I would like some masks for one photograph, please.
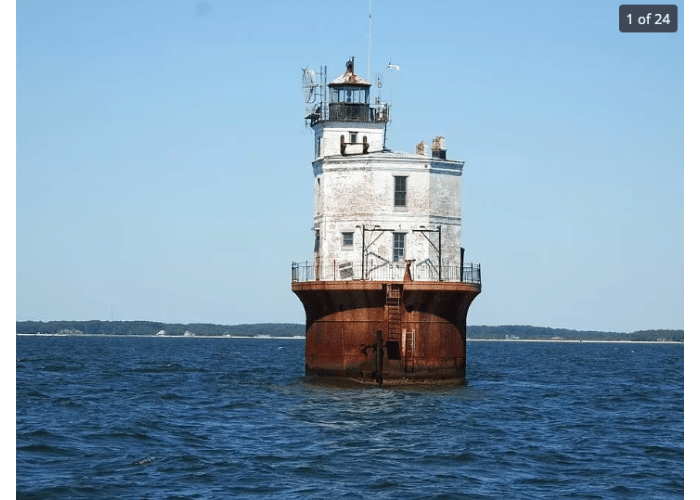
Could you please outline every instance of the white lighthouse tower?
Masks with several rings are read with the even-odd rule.
[[[465,370],[466,314],[470,303],[480,290],[480,270],[478,266],[464,265],[461,244],[461,176],[464,163],[447,158],[444,138],[436,136],[429,151],[422,141],[413,154],[387,150],[385,142],[390,107],[382,103],[370,104],[370,83],[354,73],[353,59],[346,63],[345,72],[325,86],[325,80],[316,89],[317,102],[306,116],[315,134],[314,185],[314,245],[312,263],[293,265],[292,289],[301,299],[307,314],[306,370],[309,375],[352,377],[361,381],[390,382],[463,381]]]

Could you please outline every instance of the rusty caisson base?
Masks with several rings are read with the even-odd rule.
[[[432,384],[461,385],[465,383],[466,367],[466,319],[469,305],[480,292],[480,285],[460,282],[416,281],[392,282],[366,281],[314,281],[292,283],[292,290],[302,301],[306,314],[306,376],[349,379],[366,384]]]

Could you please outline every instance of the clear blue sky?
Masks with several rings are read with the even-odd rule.
[[[269,1],[256,2],[23,0],[16,5],[16,320],[146,320],[186,323],[304,322],[303,307],[290,288],[290,263],[312,258],[313,134],[303,125],[300,68],[327,65],[329,80],[341,74],[348,56],[355,55],[357,72],[366,77],[369,2]],[[462,191],[463,242],[467,259],[483,266],[483,290],[470,309],[468,323],[474,325],[525,324],[586,330],[623,331],[684,327],[684,4],[679,1],[680,27],[675,34],[623,34],[618,31],[618,1],[563,2],[559,1],[399,2],[373,0],[372,9],[372,76],[383,74],[382,98],[393,101],[393,121],[388,130],[388,148],[411,152],[419,141],[445,136],[449,157],[465,161]],[[401,71],[386,70],[390,59]]]

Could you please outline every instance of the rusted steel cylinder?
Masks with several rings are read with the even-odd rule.
[[[464,384],[466,371],[466,318],[470,304],[480,292],[479,284],[441,282],[316,281],[292,284],[292,289],[302,302],[306,313],[306,376],[350,379],[369,384]]]

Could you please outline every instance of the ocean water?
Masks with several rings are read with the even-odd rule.
[[[16,344],[16,498],[28,499],[217,499],[234,498],[365,499],[473,499],[610,498],[659,499],[684,498],[684,349],[682,345],[570,343],[468,342],[467,386],[446,388],[360,388],[311,383],[304,379],[304,340],[284,339],[70,337],[18,336]]]

